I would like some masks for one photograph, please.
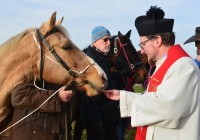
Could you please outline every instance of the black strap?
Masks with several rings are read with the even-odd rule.
[[[36,32],[41,43],[42,41],[43,43],[53,55],[58,62],[66,69],[71,76],[76,77],[78,76],[78,73],[74,71],[61,59],[52,46],[50,46],[50,45],[45,38],[40,32],[39,30],[36,30]],[[43,55],[43,52],[41,48],[42,53],[41,51],[42,54],[40,55]],[[41,65],[43,64],[44,65],[41,61],[42,64]],[[41,70],[43,70],[42,68]]]
[[[41,52],[40,50],[40,59],[41,57],[40,64],[40,84],[39,82],[40,86],[41,87],[45,88],[43,86],[44,82],[43,77],[44,63],[43,50],[44,50],[41,44],[41,41],[39,41],[41,47],[40,48]],[[39,40],[41,39],[41,35],[40,37],[37,31],[39,30],[36,30]]]

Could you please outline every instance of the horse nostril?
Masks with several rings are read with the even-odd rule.
[[[106,73],[102,74],[102,79],[105,85],[101,88],[106,89],[107,85],[108,85],[107,78],[106,74],[104,74]]]

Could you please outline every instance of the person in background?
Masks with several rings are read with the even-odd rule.
[[[70,90],[65,91],[64,87],[63,87],[51,98],[38,110],[26,118],[10,129],[11,131],[10,136],[0,136],[0,140],[66,140],[65,120],[66,114],[65,106],[67,102],[69,102],[73,95],[72,91]],[[11,91],[11,100],[13,111],[11,118],[12,124],[18,121],[27,115],[32,112],[37,108],[48,98],[62,86],[45,83],[45,89],[42,89],[36,81],[35,85],[33,81],[29,82],[25,82],[18,85]]]
[[[152,5],[145,15],[137,17],[135,21],[135,25],[140,37],[140,41],[141,53],[147,54],[148,59],[156,62],[156,69],[149,81],[147,91],[142,94],[130,92],[122,90],[109,90],[105,91],[105,95],[110,99],[116,100],[120,100],[120,107],[121,117],[131,116],[131,123],[132,127],[137,127],[136,140],[189,140],[187,139],[195,140],[199,140],[200,138],[200,75],[198,67],[193,60],[183,49],[180,45],[174,45],[175,41],[175,36],[173,29],[174,19],[164,18],[165,12],[159,7]]]
[[[119,110],[118,105],[119,107],[119,102],[108,99],[104,94],[100,94],[100,95],[92,97],[83,96],[81,100],[81,112],[80,114],[81,118],[80,120],[83,127],[86,128],[87,132],[87,140],[118,140],[118,133],[117,129],[120,117]],[[110,50],[110,38],[111,36],[109,31],[103,26],[96,26],[92,31],[92,43],[87,49],[86,54],[94,60],[105,72],[107,76],[108,81],[108,85],[106,89],[115,89],[116,87],[112,74],[110,70],[110,66],[107,54]]]
[[[195,60],[194,58],[194,60],[197,64],[199,67],[200,69],[200,27],[196,27],[196,34],[191,37],[184,42],[184,44],[186,44],[191,42],[195,42],[195,45],[197,49],[196,52],[197,56]]]

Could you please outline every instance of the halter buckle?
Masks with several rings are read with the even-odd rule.
[[[118,51],[118,50],[115,46],[114,51],[115,55]]]

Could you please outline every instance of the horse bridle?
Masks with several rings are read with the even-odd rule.
[[[130,63],[130,61],[126,52],[124,48],[125,46],[131,43],[131,41],[128,42],[124,44],[121,43],[120,38],[116,38],[114,42],[114,52],[115,56],[114,60],[115,62],[117,58],[121,52],[121,50],[122,50],[126,58],[127,63],[128,61],[129,67],[132,71],[135,67],[136,67],[143,64],[141,61],[139,61],[133,64],[134,63]],[[117,46],[117,41],[118,41],[120,49],[119,52]]]
[[[115,56],[114,60],[115,62],[118,56],[119,58],[120,52],[121,54],[122,50],[126,58],[127,63],[128,62],[130,70],[131,70],[131,74],[134,74],[134,75],[128,76],[126,75],[122,76],[122,80],[124,81],[125,85],[124,89],[128,91],[131,91],[133,82],[135,77],[135,74],[136,73],[138,73],[134,71],[134,68],[136,68],[141,65],[145,65],[144,64],[139,58],[139,61],[135,62],[134,64],[130,63],[130,61],[128,57],[127,52],[126,52],[124,47],[127,45],[131,44],[131,43],[130,39],[129,42],[123,44],[118,37],[116,40],[115,38],[114,45],[114,52]],[[118,41],[120,49],[119,50],[118,52],[117,40]],[[132,55],[134,55],[133,53]]]
[[[52,54],[58,63],[60,63],[73,78],[76,78],[81,75],[94,64],[94,62],[84,68],[85,69],[79,72],[76,71],[71,69],[67,64],[67,63],[64,62],[56,52],[52,46],[50,45],[46,39],[46,37],[47,37],[52,34],[56,32],[56,30],[54,30],[51,32],[47,32],[47,34],[46,35],[42,35],[42,33],[37,29],[36,28],[36,32],[40,45],[41,55],[40,68],[40,81],[41,85],[45,84],[42,82],[44,81],[43,78],[44,61],[43,54],[44,56],[43,51],[43,47],[41,47],[42,45],[46,46],[47,48]],[[84,84],[85,83],[90,83],[88,82],[90,81],[86,80],[84,81],[82,82],[84,83],[79,84],[74,81],[72,82],[70,86],[80,86]],[[42,44],[43,42],[43,45]]]

